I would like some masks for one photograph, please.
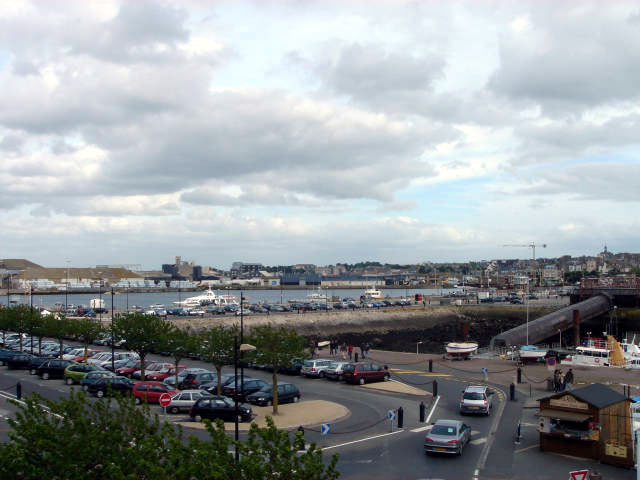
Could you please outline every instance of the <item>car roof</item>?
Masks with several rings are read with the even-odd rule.
[[[458,420],[440,419],[442,420],[437,420],[434,425],[445,426],[452,426],[459,427],[462,423],[462,422]]]
[[[465,390],[465,392],[482,392],[486,391],[487,387],[485,386],[467,386]]]

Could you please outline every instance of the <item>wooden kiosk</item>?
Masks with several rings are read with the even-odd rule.
[[[630,407],[631,400],[619,393],[601,384],[593,384],[572,390],[563,391],[539,400],[540,432],[540,450],[581,457],[596,459],[604,463],[630,468],[634,465]]]

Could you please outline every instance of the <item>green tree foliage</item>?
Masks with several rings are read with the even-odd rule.
[[[263,362],[273,368],[272,380],[273,388],[273,413],[277,415],[278,409],[277,380],[277,373],[280,367],[291,363],[294,358],[304,356],[306,340],[297,334],[295,330],[283,326],[279,327],[275,327],[270,324],[252,327],[251,333],[249,342],[257,348],[257,352],[261,355]]]
[[[565,282],[570,284],[574,284],[579,281],[583,278],[584,274],[582,271],[576,271],[572,272],[567,272],[564,277]]]
[[[200,348],[203,355],[203,360],[212,363],[217,373],[217,391],[218,395],[222,395],[221,375],[222,367],[233,363],[234,359],[234,339],[239,331],[237,325],[230,326],[224,325],[220,325],[211,328],[200,333],[199,338]]]
[[[30,324],[32,316],[32,308],[26,305],[17,305],[7,309],[11,319],[10,322],[13,331],[20,334],[26,333],[28,328],[30,328]],[[19,349],[22,350],[23,344],[22,336],[20,336]]]
[[[14,325],[13,327],[14,319],[11,313],[11,309],[6,307],[2,307],[4,308],[0,308],[0,330],[3,334],[2,339],[3,346],[6,341],[6,333],[14,330]]]
[[[71,325],[72,325],[73,332],[82,342],[84,349],[84,356],[87,357],[87,352],[89,344],[93,343],[105,330],[105,328],[100,321],[88,317],[85,317],[72,321]]]
[[[188,328],[183,329],[176,327],[172,327],[167,336],[165,351],[169,353],[173,359],[176,367],[175,376],[176,374],[176,386],[178,383],[178,377],[179,371],[178,367],[181,361],[188,353],[197,351],[199,347],[198,337],[191,333]]]
[[[33,353],[33,338],[41,334],[41,330],[43,323],[43,318],[39,310],[33,307],[24,305],[22,309],[23,310],[25,330],[29,335],[30,337],[31,352]]]
[[[55,401],[45,399],[36,395],[26,399],[25,405],[19,405],[15,419],[10,420],[9,441],[0,445],[0,477],[18,480],[40,480],[44,478],[55,480],[108,480],[150,479],[157,480],[190,480],[196,478],[228,480],[248,480],[270,478],[329,480],[338,479],[337,454],[325,465],[322,459],[322,452],[312,445],[303,454],[304,440],[300,432],[292,439],[286,431],[278,431],[269,417],[265,429],[252,425],[246,441],[235,442],[224,432],[224,424],[204,421],[210,438],[202,439],[191,437],[185,439],[181,428],[169,422],[164,423],[145,406],[136,409],[131,398],[100,399],[95,402],[88,402],[84,393],[72,391],[69,397]],[[238,450],[241,459],[236,463],[230,450]],[[42,408],[43,404],[51,413]]]
[[[172,324],[166,320],[155,316],[136,313],[129,313],[122,315],[118,315],[114,317],[113,326],[114,335],[125,340],[127,348],[134,352],[138,353],[141,363],[141,378],[144,379],[145,373],[145,363],[146,356],[150,353],[162,351],[166,348],[170,332],[173,328]]]
[[[44,317],[44,321],[43,330],[44,336],[54,338],[58,340],[60,348],[59,354],[61,359],[63,355],[63,343],[66,336],[73,333],[73,321],[67,318],[64,314],[61,313],[56,315],[52,314]]]

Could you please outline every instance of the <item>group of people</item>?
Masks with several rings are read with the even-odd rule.
[[[571,368],[564,375],[561,369],[555,369],[553,376],[553,388],[554,392],[560,392],[566,390],[571,390],[571,387],[574,381],[574,376]]]
[[[361,359],[369,358],[370,354],[370,343],[364,343],[359,346],[359,355],[354,346],[345,342],[339,343],[338,340],[331,340],[329,346],[330,347],[329,352],[330,355],[337,355],[341,354],[343,360],[353,361],[354,359],[358,359],[358,355]]]

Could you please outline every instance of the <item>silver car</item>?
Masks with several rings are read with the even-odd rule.
[[[326,359],[315,359],[311,360],[306,360],[303,365],[301,369],[301,375],[308,377],[310,376],[324,378],[326,371],[333,362],[332,360]]]
[[[182,411],[189,411],[192,406],[201,398],[206,396],[210,397],[214,396],[205,390],[185,390],[173,396],[171,400],[171,404],[167,407],[167,411],[170,413],[176,414]]]
[[[344,366],[349,364],[349,362],[332,362],[326,370],[325,374],[328,379],[336,380],[340,381],[343,380],[343,370]]]
[[[461,414],[472,413],[476,413],[490,415],[492,407],[492,392],[485,386],[479,385],[481,386],[469,386],[463,391],[459,406],[459,410]]]
[[[444,453],[461,455],[464,447],[469,442],[471,433],[471,427],[458,420],[438,420],[433,426],[430,432],[425,436],[424,445],[425,453]]]

